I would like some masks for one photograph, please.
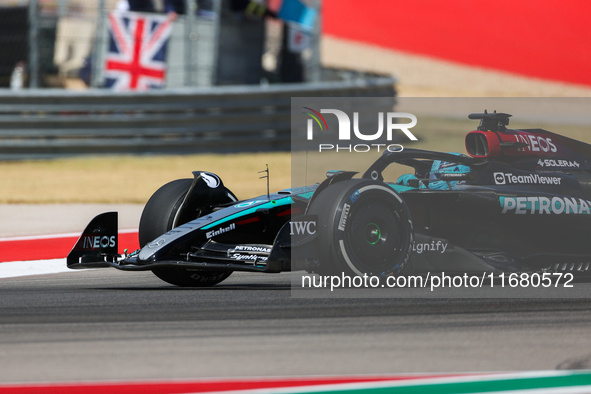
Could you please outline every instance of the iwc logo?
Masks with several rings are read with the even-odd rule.
[[[216,188],[221,184],[221,180],[220,179],[217,175],[210,173],[201,173],[201,177],[210,188]]]

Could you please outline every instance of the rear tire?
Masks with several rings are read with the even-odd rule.
[[[192,184],[193,179],[178,179],[164,185],[155,192],[149,200],[143,210],[139,226],[139,242],[142,247],[166,232],[172,229],[178,211],[182,204],[184,199]],[[151,271],[159,278],[168,283],[183,287],[208,287],[221,282],[231,275],[232,271],[204,271],[175,267],[169,268],[159,268]],[[229,196],[227,201],[221,201],[217,203],[233,201]],[[196,214],[190,221],[200,216]],[[175,223],[180,225],[185,223]]]

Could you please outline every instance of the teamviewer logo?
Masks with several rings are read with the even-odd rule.
[[[493,175],[495,183],[498,185],[502,185],[506,184],[505,176],[504,173],[500,172],[495,172]]]

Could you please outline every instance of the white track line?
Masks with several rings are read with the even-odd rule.
[[[66,258],[60,258],[58,259],[36,260],[4,262],[0,263],[0,279],[36,275],[41,275],[68,272],[74,272],[79,271],[68,269],[66,265]],[[44,239],[53,239],[60,238],[79,237],[82,233],[68,233],[64,234],[28,236],[5,238],[0,238],[0,243],[4,242],[33,240]],[[119,234],[137,232],[137,229],[126,229],[119,230]]]
[[[36,275],[52,274],[66,272],[75,272],[76,270],[67,269],[65,257],[60,259],[40,260],[24,261],[4,262],[0,264],[0,279]]]

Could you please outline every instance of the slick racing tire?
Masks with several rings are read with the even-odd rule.
[[[192,179],[178,179],[164,185],[154,193],[145,206],[141,216],[139,227],[139,241],[141,247],[173,228],[176,215],[193,181]],[[202,271],[184,268],[170,267],[151,270],[155,275],[165,282],[182,287],[208,287],[221,282],[231,275],[232,271]],[[215,203],[222,203],[233,201],[230,191],[228,193],[228,200]],[[195,219],[200,215],[196,214],[191,220]],[[213,203],[208,200],[208,204]],[[176,223],[180,225],[185,223]]]
[[[413,228],[409,209],[400,196],[389,186],[380,182],[355,179],[334,184],[323,191],[312,201],[308,213],[318,215],[317,230],[320,244],[329,246],[320,248],[320,274],[374,275],[383,278],[400,273],[409,259],[413,242]]]

